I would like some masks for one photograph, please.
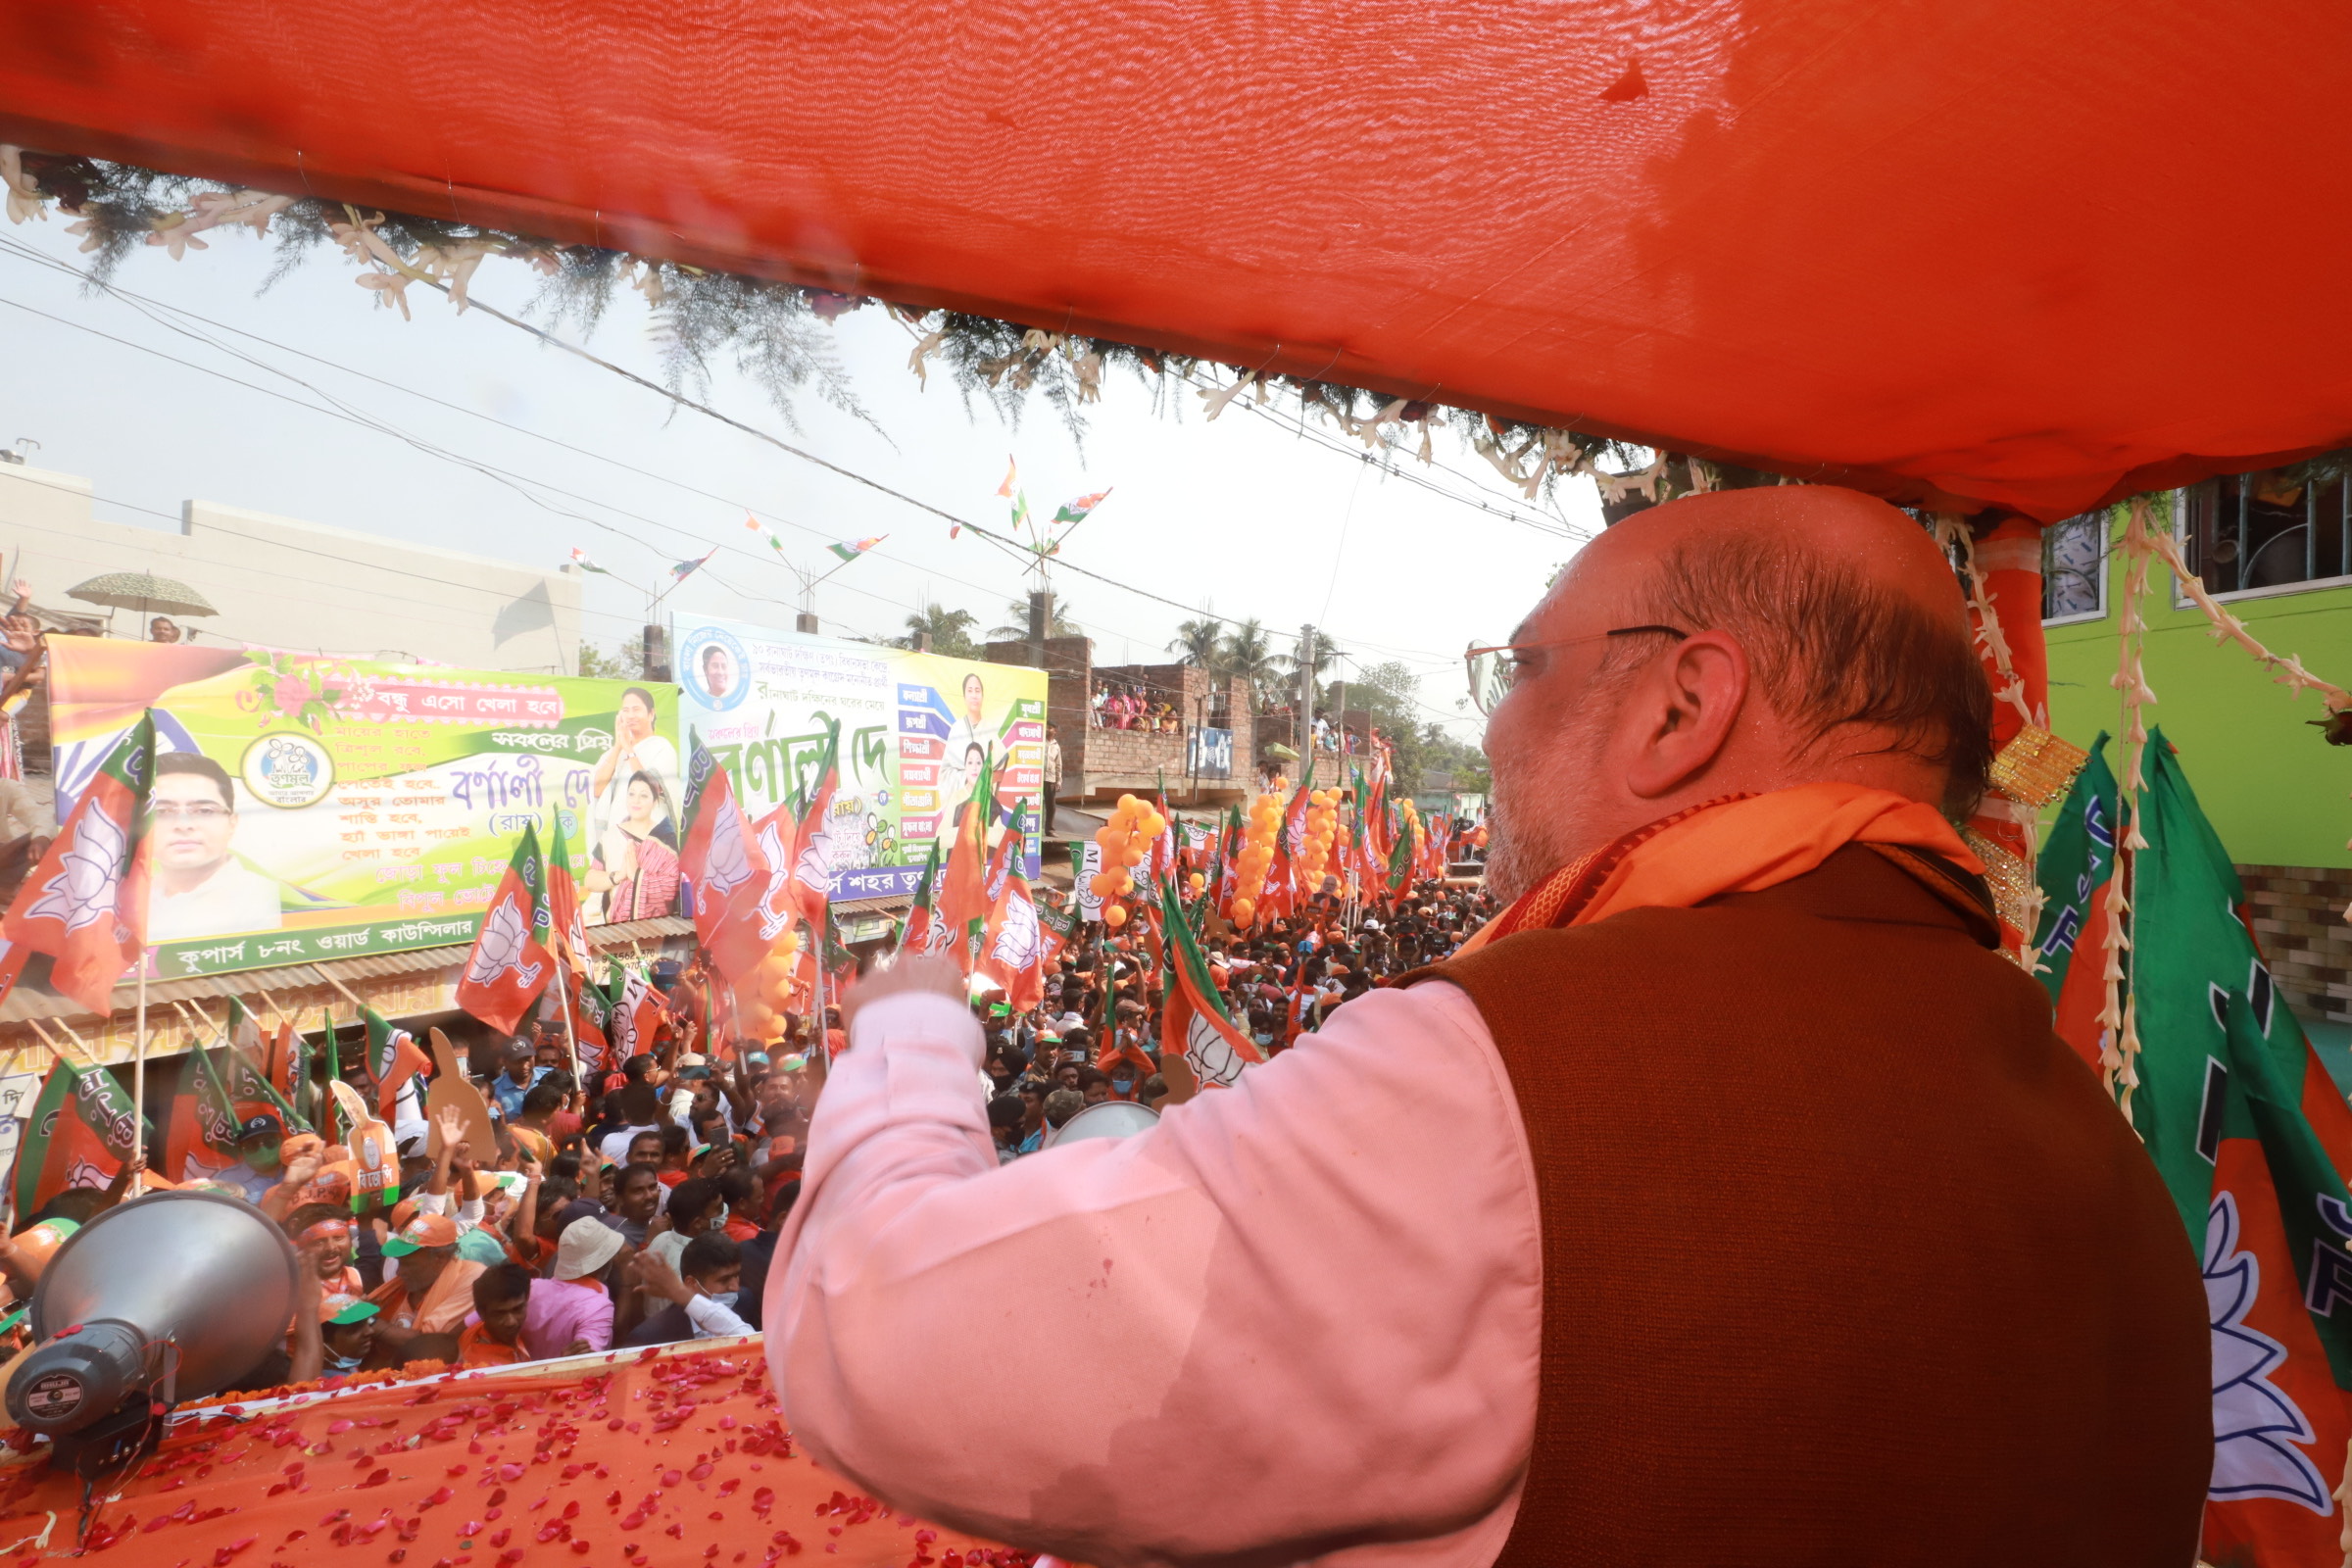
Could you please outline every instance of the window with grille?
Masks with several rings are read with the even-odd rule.
[[[2314,478],[2298,467],[2218,477],[2191,487],[2185,492],[2184,548],[2188,564],[2214,593],[2229,593],[2329,580],[2352,574],[2352,562],[2347,562],[2347,487],[2342,476]]]
[[[2102,511],[2073,516],[2044,528],[2042,539],[2043,620],[2057,621],[2096,617],[2104,613],[2109,514]]]

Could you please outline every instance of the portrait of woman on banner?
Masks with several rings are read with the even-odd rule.
[[[648,689],[632,685],[622,692],[614,717],[614,741],[591,771],[591,789],[595,802],[593,819],[601,841],[609,828],[630,813],[628,795],[634,775],[650,775],[655,782],[661,820],[670,826],[670,842],[675,843],[673,803],[676,798],[678,756],[675,745],[656,732],[656,702]]]
[[[680,877],[673,812],[661,780],[642,769],[628,776],[621,791],[622,814],[606,826],[598,838],[584,881],[589,898],[586,917],[594,924],[649,918],[673,912]]]

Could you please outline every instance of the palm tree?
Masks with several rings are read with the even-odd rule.
[[[925,635],[929,637],[932,652],[944,656],[968,659],[978,659],[980,651],[971,641],[970,630],[976,623],[976,617],[968,611],[958,610],[951,611],[936,602],[925,601],[906,618],[906,634],[898,640],[898,647],[916,649]]]
[[[1318,631],[1313,634],[1311,648],[1303,636],[1291,652],[1275,656],[1275,661],[1294,675],[1305,669],[1319,685],[1323,669],[1347,656],[1327,635]]]
[[[1008,601],[1004,611],[1011,623],[989,629],[988,636],[995,641],[1023,641],[1029,637],[1030,603],[1024,598]],[[1067,603],[1057,596],[1051,601],[1050,619],[1047,635],[1052,638],[1083,636],[1082,628],[1069,616]]]
[[[1253,617],[1240,621],[1224,638],[1218,654],[1224,675],[1250,681],[1261,707],[1278,675],[1271,644],[1261,623]]]
[[[1217,674],[1224,673],[1222,622],[1205,616],[1182,622],[1175,638],[1167,646],[1167,651],[1178,656],[1180,663]]]

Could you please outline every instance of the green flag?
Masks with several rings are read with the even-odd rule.
[[[341,1081],[339,1044],[330,1011],[322,1007],[322,1052],[327,1061],[327,1085]],[[336,1103],[330,1087],[322,1091],[328,1120],[331,1124],[331,1143],[344,1144],[351,1130],[347,1118]]]
[[[2110,737],[2102,730],[2048,833],[2037,861],[2037,878],[2045,900],[2034,938],[2041,967],[2038,977],[2056,1004],[2061,997],[2084,933],[2099,916],[2097,898],[2111,877],[2114,861],[2117,784],[2104,753]]]
[[[2284,1082],[2300,1082],[2308,1050],[2300,1025],[2276,991],[2239,909],[2245,895],[2229,857],[2199,807],[2180,762],[2159,729],[2146,749],[2147,789],[2141,798],[2141,830],[2149,846],[2134,855],[2130,983],[2137,1010],[2139,1085],[2131,1100],[2132,1121],[2175,1200],[2191,1243],[2202,1241],[2211,1200],[2212,1165],[2198,1148],[2207,1093],[2208,1062],[2229,1059],[2224,1003],[2231,992],[2246,998],[2261,1042]]]

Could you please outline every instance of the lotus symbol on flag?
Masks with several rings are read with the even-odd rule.
[[[1005,902],[1004,921],[991,950],[991,959],[1007,973],[1025,970],[1036,963],[1042,950],[1042,934],[1035,907],[1027,899],[1016,897]]]
[[[68,1167],[64,1184],[65,1189],[89,1188],[105,1188],[111,1184],[112,1174],[93,1162],[77,1158]]]
[[[2292,1501],[2325,1516],[2332,1511],[2329,1488],[2307,1454],[2290,1445],[2315,1441],[2307,1416],[2266,1375],[2286,1359],[2286,1348],[2243,1322],[2261,1292],[2260,1262],[2253,1253],[2236,1250],[2239,1222],[2234,1197],[2226,1192],[2215,1199],[2210,1212],[2203,1268],[2211,1331],[2215,1457],[2209,1495],[2217,1499],[2270,1496]]]
[[[69,935],[102,919],[114,918],[117,893],[127,841],[126,827],[102,808],[92,808],[78,824],[74,843],[62,855],[60,868],[27,910],[25,919],[57,919]]]
[[[526,989],[536,984],[543,966],[522,962],[528,939],[524,917],[518,901],[510,898],[503,901],[489,913],[465,979],[470,985],[488,985],[503,970],[514,969],[520,985]]]
[[[771,873],[757,909],[760,940],[771,945],[796,916],[793,908],[783,901],[790,888],[790,878],[782,869],[785,857],[780,826],[771,822],[759,832],[758,845],[768,866],[779,868]]]
[[[1188,1020],[1186,1058],[1201,1085],[1230,1086],[1239,1080],[1246,1063],[1208,1019],[1197,1012]]]
[[[863,812],[860,805],[853,800],[827,813],[802,850],[793,872],[797,881],[821,896],[829,894],[831,875],[836,868],[851,862],[860,845],[863,833]]]
[[[752,867],[744,838],[740,814],[733,809],[721,810],[712,834],[704,883],[696,892],[715,905],[721,904],[752,876]]]

